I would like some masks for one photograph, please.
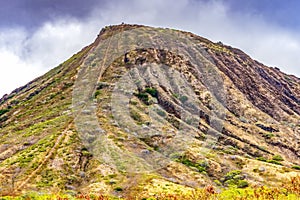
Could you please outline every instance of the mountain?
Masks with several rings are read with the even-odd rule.
[[[197,188],[212,185],[216,188],[236,187],[241,188],[260,185],[279,186],[288,178],[299,175],[300,163],[299,135],[300,131],[300,78],[283,73],[278,68],[268,67],[252,59],[240,50],[220,43],[215,43],[189,32],[136,25],[122,24],[103,28],[94,42],[66,61],[42,76],[2,97],[0,101],[0,191],[2,195],[32,191],[57,193],[66,192],[73,194],[77,192],[104,194],[127,197],[152,195],[164,191],[185,193]]]

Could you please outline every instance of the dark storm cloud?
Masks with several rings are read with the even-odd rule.
[[[19,26],[26,27],[26,29],[36,28],[42,25],[44,22],[56,20],[57,18],[68,17],[80,19],[84,19],[89,16],[90,13],[96,5],[97,6],[105,5],[106,1],[104,0],[1,0],[0,3],[0,21],[0,27],[6,27]]]

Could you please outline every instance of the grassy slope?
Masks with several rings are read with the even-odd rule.
[[[230,138],[226,141],[232,140],[231,145],[220,144],[222,148],[213,151],[203,159],[193,159],[196,150],[192,148],[186,153],[187,157],[181,155],[175,157],[173,165],[168,172],[136,175],[129,175],[103,165],[97,160],[93,159],[92,155],[82,146],[75,129],[71,112],[72,94],[72,87],[74,83],[77,70],[86,54],[92,46],[89,46],[59,66],[29,84],[21,90],[11,94],[0,106],[0,151],[0,175],[1,179],[0,186],[2,195],[17,193],[23,191],[40,191],[58,193],[71,192],[75,189],[82,192],[89,191],[99,194],[99,192],[109,193],[117,196],[121,194],[134,197],[135,196],[143,197],[158,196],[162,199],[172,198],[177,199],[195,199],[195,194],[200,199],[207,199],[216,196],[220,199],[228,199],[240,196],[248,196],[250,200],[257,192],[261,195],[278,194],[283,200],[289,194],[292,200],[299,193],[298,189],[289,188],[294,186],[298,188],[298,183],[293,183],[283,191],[274,189],[270,192],[251,188],[246,190],[236,189],[246,183],[238,177],[239,173],[226,180],[222,180],[236,170],[248,174],[247,183],[254,186],[256,182],[277,184],[287,177],[297,175],[297,172],[288,161],[274,160],[271,154],[263,154],[266,158],[258,160],[252,157],[248,158],[242,156],[244,143]],[[208,183],[213,184],[219,188],[229,185],[235,189],[226,190],[217,195],[212,192],[210,188],[195,192],[191,187],[173,183],[161,177],[162,174],[167,175],[187,175],[191,177],[195,174]],[[103,108],[99,107],[98,112],[99,121],[109,134],[109,138],[124,151],[129,143],[127,133],[111,124],[111,116],[105,112]],[[252,134],[247,135],[241,128],[247,128],[265,135],[271,133],[259,129],[254,123],[243,123],[235,116],[229,114],[229,120],[225,123],[226,128],[241,138],[246,138],[250,141],[256,140],[257,136]],[[142,125],[148,120],[146,112],[148,106],[141,100],[135,97],[131,106],[132,116],[138,124]],[[125,66],[121,61],[116,61],[112,66],[117,63],[119,71],[112,67],[108,69],[102,81],[115,81],[111,78],[122,71]],[[111,91],[103,89],[97,93],[97,99],[104,105],[109,103],[107,96],[111,95]],[[130,142],[138,144],[140,149],[147,148],[152,151],[159,151],[159,147],[155,146],[150,143],[145,144],[139,140],[131,138]],[[226,47],[206,41],[208,47],[214,51],[226,53],[230,52]],[[264,120],[267,116],[258,110],[250,103],[246,102],[248,113],[252,109],[258,113],[251,116]],[[224,159],[227,163],[220,173],[214,170],[215,166],[217,170]],[[241,93],[235,89],[231,89],[232,95],[238,98]],[[201,165],[202,160],[208,161],[210,165],[206,168]],[[258,146],[269,145],[259,139]],[[123,160],[118,159],[117,165],[124,166]],[[171,124],[164,128],[174,128]],[[264,195],[264,199],[273,199]],[[48,198],[47,194],[40,198]],[[134,58],[137,52],[132,52]],[[262,166],[265,171],[259,171]],[[233,155],[235,159],[228,159]],[[228,79],[228,85],[232,83]],[[234,142],[238,142],[234,148]],[[286,166],[277,165],[282,163]]]

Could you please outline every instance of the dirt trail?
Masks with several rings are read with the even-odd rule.
[[[74,121],[73,121],[69,123],[69,124],[62,133],[62,134],[58,136],[53,147],[50,149],[48,151],[46,155],[37,168],[23,181],[22,181],[20,185],[16,187],[16,190],[22,190],[26,185],[42,168],[51,158],[55,153],[60,144],[73,124]],[[109,40],[109,43],[105,52],[105,53],[101,68],[103,68],[103,67],[105,64],[109,50],[111,46],[110,44],[111,42],[111,37]],[[83,107],[79,113],[86,108],[84,107]],[[73,118],[76,118],[79,114],[76,114],[78,115]]]
[[[65,136],[66,134],[69,130],[71,128],[72,122],[68,125],[68,126],[62,133],[62,134],[58,136],[53,147],[48,151],[45,157],[41,162],[37,168],[23,181],[22,182],[16,189],[17,190],[21,190],[30,180],[31,179],[39,172],[42,168],[50,159],[55,153],[58,147],[62,140]]]

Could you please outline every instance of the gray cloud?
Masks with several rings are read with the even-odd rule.
[[[34,30],[25,28],[21,26],[12,26],[15,28],[2,28],[0,35],[0,82],[1,86],[0,91],[0,95],[6,93],[38,76],[61,63],[76,52],[93,41],[102,27],[109,24],[134,23],[156,26],[173,28],[190,31],[205,37],[214,41],[219,41],[241,49],[256,59],[268,65],[277,66],[286,72],[296,74],[300,77],[300,58],[298,54],[300,51],[300,39],[297,33],[274,24],[257,15],[250,13],[237,13],[232,12],[232,7],[224,1],[204,1],[186,0],[178,1],[168,0],[162,1],[158,0],[146,1],[148,0],[116,1],[97,1],[95,0],[93,6],[82,6],[86,13],[75,13],[78,11],[70,11],[65,14],[57,14],[54,18],[48,17],[40,20],[38,24]],[[38,9],[38,4],[33,8]],[[62,10],[67,9],[62,6]]]
[[[106,4],[106,0],[84,0],[86,1],[78,0],[20,0],[10,0],[8,1],[1,1],[0,12],[0,18],[5,20],[0,20],[0,27],[15,26],[20,26],[25,27],[33,31],[47,21],[56,21],[57,18],[70,17],[80,19],[84,19],[88,17],[92,9],[96,6],[101,6]]]

